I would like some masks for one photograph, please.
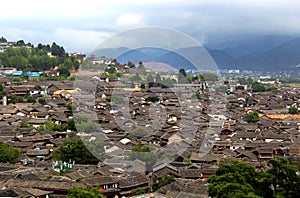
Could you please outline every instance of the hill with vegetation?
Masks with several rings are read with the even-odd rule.
[[[73,69],[77,70],[79,67],[79,63],[75,56],[71,56],[65,51],[63,47],[58,45],[54,41],[50,47],[50,45],[38,44],[35,48],[35,46],[29,43],[25,44],[26,43],[23,40],[17,41],[15,46],[9,46],[4,52],[0,53],[0,65],[3,67],[13,67],[19,70],[26,71],[42,71],[51,70],[57,67],[59,72],[63,75],[69,76],[70,74],[69,70]],[[2,37],[2,41],[7,40]]]

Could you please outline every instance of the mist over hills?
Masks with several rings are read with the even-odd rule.
[[[290,70],[296,67],[300,62],[300,38],[281,37],[271,36],[269,37],[261,37],[244,42],[236,43],[235,46],[228,47],[229,44],[222,46],[222,49],[210,48],[205,46],[206,51],[193,48],[183,48],[173,51],[169,51],[164,49],[154,48],[149,48],[129,49],[125,47],[114,49],[103,49],[93,52],[94,55],[98,55],[116,58],[119,62],[124,63],[131,61],[135,62],[142,61],[153,61],[162,62],[170,65],[177,69],[181,68],[190,69],[195,69],[192,63],[187,60],[192,60],[200,61],[205,65],[211,64],[207,57],[207,51],[220,69],[236,69],[247,70],[270,71],[281,71]],[[185,56],[180,56],[180,54],[185,54]]]

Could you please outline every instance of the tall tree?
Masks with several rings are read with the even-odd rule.
[[[21,46],[25,46],[25,44],[24,40],[18,40],[16,43],[16,45],[20,47]]]
[[[280,159],[272,159],[267,163],[272,167],[266,172],[271,175],[270,180],[271,178],[271,185],[273,190],[276,197],[290,197],[288,198],[298,197],[300,194],[300,187],[299,189],[300,182],[300,178],[296,173],[297,169],[289,164],[287,159],[283,158],[278,158]]]
[[[143,75],[145,75],[146,74],[146,70],[144,65],[142,61],[139,61],[137,69],[138,73],[139,72]]]
[[[155,79],[155,83],[159,84],[160,82],[161,84],[161,77],[159,73],[157,73]]]
[[[7,42],[7,39],[2,36],[0,39],[0,42]]]
[[[185,71],[185,69],[181,68],[180,70],[179,68],[178,79],[178,83],[181,84],[186,84],[190,83],[187,77],[187,75]]]
[[[148,84],[149,88],[153,87],[154,81],[153,76],[150,74],[149,74],[146,79],[146,81]]]

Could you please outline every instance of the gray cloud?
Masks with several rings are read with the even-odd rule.
[[[55,0],[47,2],[30,0],[28,1],[21,1],[12,0],[2,2],[3,7],[12,9],[1,9],[3,10],[0,16],[0,30],[1,34],[11,40],[23,39],[27,42],[38,43],[50,43],[54,41],[65,46],[68,51],[78,51],[85,52],[90,51],[103,41],[110,36],[120,32],[134,28],[145,26],[159,26],[177,29],[190,35],[202,42],[210,41],[210,35],[216,35],[253,34],[291,34],[300,35],[300,13],[297,11],[300,6],[300,2],[296,0],[285,1],[279,0],[245,0],[241,1],[235,0],[214,0],[208,1],[204,0],[172,1],[155,1],[151,0],[140,1],[136,0],[130,1],[94,1],[90,0],[80,1],[63,1]]]

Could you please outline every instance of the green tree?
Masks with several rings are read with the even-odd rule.
[[[68,139],[66,140],[65,140],[63,145],[56,148],[51,154],[52,158],[57,159],[55,160],[69,161],[70,159],[75,160],[76,163],[81,164],[97,164],[99,161],[86,147],[82,139]],[[98,149],[100,149],[104,152],[104,147],[100,145]]]
[[[20,70],[22,70],[26,68],[27,66],[28,68],[28,59],[26,59],[26,58],[19,55],[15,55],[17,56],[12,56],[8,59],[9,63],[8,63],[11,67],[15,67]]]
[[[57,124],[56,124],[52,121],[51,120],[47,120],[45,124],[45,130],[54,131],[63,131],[63,127],[61,125]]]
[[[265,88],[264,84],[257,82],[253,82],[252,85],[252,91],[255,92],[265,92],[266,90],[266,86]]]
[[[27,123],[29,122],[23,121],[20,122],[20,127],[23,128],[31,128],[32,126]]]
[[[65,51],[63,47],[61,47],[54,42],[53,42],[51,46],[50,50],[52,54],[52,55],[62,57],[65,55]]]
[[[154,79],[152,75],[150,74],[149,74],[146,79],[147,84],[148,82],[149,88],[153,87],[154,83]]]
[[[7,39],[2,36],[0,39],[0,42],[7,42]]]
[[[288,110],[289,113],[292,114],[298,114],[299,112],[298,108],[294,106],[291,106]]]
[[[65,59],[63,64],[65,68],[67,68],[69,70],[72,68],[73,64],[74,63],[70,60],[72,59],[67,58],[69,59]]]
[[[161,77],[159,73],[157,73],[155,78],[155,82],[156,84],[160,84],[161,82]]]
[[[14,94],[12,94],[9,100],[10,103],[14,104],[23,102],[23,99],[20,97]]]
[[[61,67],[59,67],[57,71],[59,72],[59,75],[66,77],[70,76],[70,73],[69,69],[63,66]]]
[[[142,61],[139,61],[138,65],[137,70],[140,74],[145,75],[146,74],[146,70],[144,65]]]
[[[74,116],[74,121],[77,123],[86,122],[90,119],[85,115],[81,114],[77,114]]]
[[[127,66],[128,64],[129,68],[134,68],[135,66],[135,64],[130,61],[128,61]]]
[[[269,87],[267,90],[270,92],[274,93],[278,93],[279,92],[277,88],[273,86]]]
[[[174,85],[175,84],[177,83],[175,79],[171,79],[169,78],[167,79],[163,79],[160,83],[160,87],[163,88],[172,88]]]
[[[230,160],[226,163],[222,162],[217,170],[214,175],[208,179],[209,184],[208,188],[209,196],[214,197],[266,197],[270,198],[281,197],[298,197],[300,191],[299,187],[300,181],[300,177],[296,173],[296,168],[290,165],[285,157],[278,159],[271,159],[267,164],[271,167],[265,171],[256,171],[254,167],[250,165],[240,161],[234,160]]]
[[[24,40],[18,40],[16,43],[16,45],[20,47],[21,46],[25,46],[25,44]]]
[[[20,55],[26,58],[28,58],[30,54],[30,50],[26,47],[23,46],[19,48],[19,51]]]
[[[66,107],[69,111],[75,111],[76,109],[77,108],[75,104],[67,104]]]
[[[128,156],[130,160],[133,160],[138,159],[146,163],[146,168],[147,170],[151,170],[153,166],[156,162],[158,158],[156,154],[152,152],[148,146],[137,146],[132,149]]]
[[[299,187],[300,183],[300,178],[297,174],[297,169],[289,164],[287,159],[283,158],[280,158],[276,159],[271,159],[268,163],[268,164],[272,168],[266,171],[271,175],[270,180],[271,178],[271,188],[273,189],[275,197],[286,197],[290,198],[297,197],[300,195],[300,191]]]
[[[248,123],[252,123],[250,122],[255,123],[259,120],[259,113],[257,112],[250,112],[245,115],[245,119]]]
[[[191,163],[191,160],[188,158],[184,158],[183,161],[185,163]]]
[[[140,83],[138,82],[142,79],[141,78],[137,72],[135,75],[131,77],[131,81],[133,82],[137,82]]]
[[[133,134],[135,137],[140,138],[144,137],[148,134],[147,133],[146,129],[142,127],[137,127],[139,128],[134,129]]]
[[[104,70],[110,74],[114,74],[116,72],[116,68],[114,66],[110,66],[108,67]]]
[[[281,109],[285,108],[285,104],[282,102],[281,101],[278,105],[278,108]]]
[[[178,83],[181,84],[186,84],[190,83],[187,77],[187,75],[185,71],[186,70],[182,68],[180,69],[179,70],[178,79]]]
[[[64,127],[64,131],[69,130],[73,131],[77,131],[75,124],[74,118],[70,119],[69,119],[66,126]]]
[[[7,144],[0,142],[0,162],[3,163],[8,163],[6,162],[12,163],[16,163],[18,159],[21,155],[21,153],[20,149],[16,148],[13,147]]]
[[[36,102],[34,97],[32,96],[27,96],[26,101],[28,103],[35,103]]]
[[[100,188],[94,187],[88,187],[84,188],[78,187],[71,187],[73,188],[69,188],[68,191],[67,197],[70,198],[79,198],[77,197],[86,198],[105,198],[105,196],[100,192]]]
[[[38,103],[41,104],[46,104],[46,102],[45,98],[41,97],[39,98],[38,99]]]
[[[229,107],[230,110],[232,110],[236,109],[236,106],[233,104],[232,103]]]
[[[137,188],[131,191],[131,195],[134,196],[144,194],[146,193],[146,190],[142,188]]]
[[[218,75],[214,73],[210,72],[206,72],[201,74],[204,80],[207,81],[218,81]]]
[[[6,94],[6,91],[5,93],[3,85],[4,84],[0,83],[0,97],[3,96],[7,95]]]
[[[209,178],[208,183],[209,181],[209,186],[208,190],[209,196],[218,198],[219,197],[229,198],[230,197],[259,197],[255,194],[255,190],[253,186],[255,186],[255,181],[256,173],[254,167],[242,162],[238,161],[232,161],[230,164],[221,163],[214,175]]]
[[[154,103],[159,101],[159,97],[157,96],[149,96],[144,100],[148,102],[153,102]]]
[[[78,132],[82,132],[89,133],[98,131],[99,128],[97,123],[91,120],[86,121],[88,122],[75,122],[76,128]]]

